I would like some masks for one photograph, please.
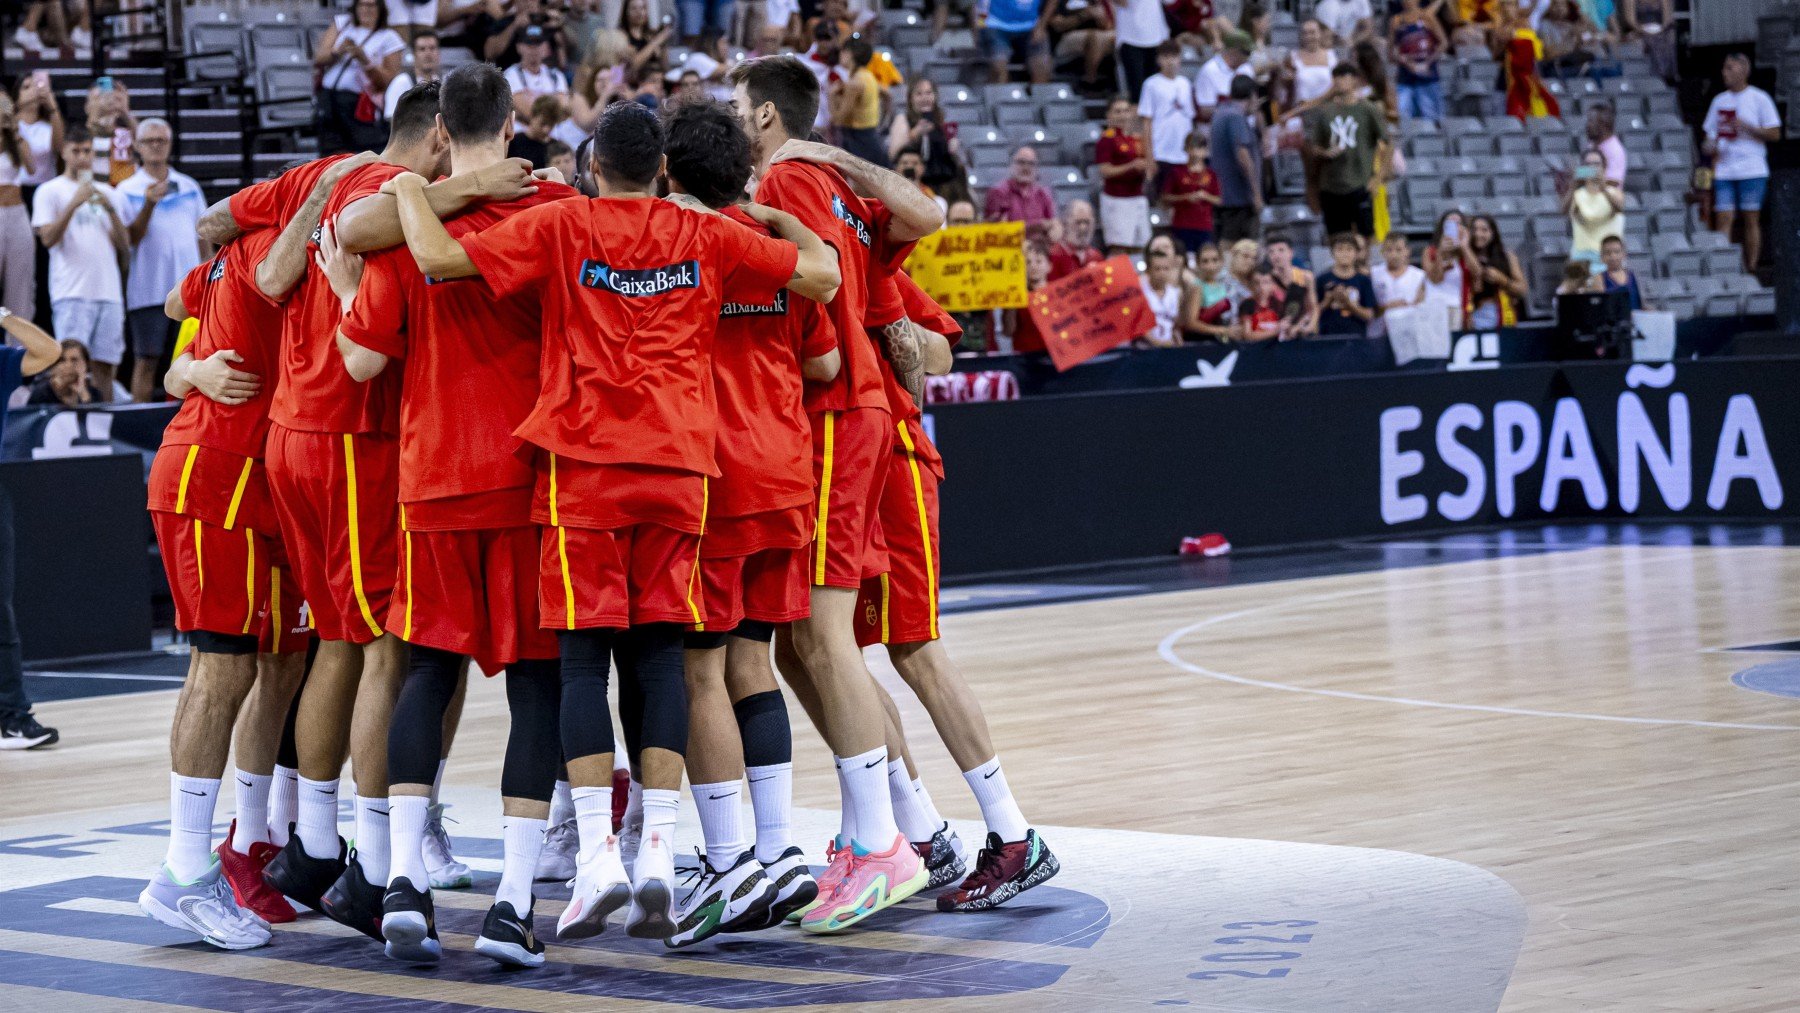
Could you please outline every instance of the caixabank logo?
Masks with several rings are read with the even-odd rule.
[[[681,289],[693,289],[699,286],[700,265],[696,259],[658,267],[635,269],[620,269],[592,259],[583,261],[578,276],[580,284],[586,287],[602,289],[625,297],[650,297]]]

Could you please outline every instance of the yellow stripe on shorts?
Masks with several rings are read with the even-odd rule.
[[[373,615],[364,590],[362,566],[360,555],[360,530],[356,467],[354,455],[353,435],[345,432],[343,439],[348,507],[348,528],[350,543],[353,591],[363,619],[375,637],[380,637],[383,631]]]
[[[178,488],[178,495],[175,510],[177,514],[185,514],[185,504],[190,479],[200,447],[196,445],[190,445],[183,466]]]
[[[835,429],[840,413],[833,411],[827,411],[824,418],[822,460],[818,507],[816,517],[815,536],[816,561],[814,583],[821,586],[826,582],[827,563],[829,502],[834,463],[835,441]]]
[[[246,615],[241,634],[245,635],[249,634],[256,614],[255,585],[257,570],[255,534],[253,529],[246,527],[244,531],[247,550],[246,581],[246,596],[247,604]]]

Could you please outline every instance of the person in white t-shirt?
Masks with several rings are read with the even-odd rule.
[[[1359,28],[1369,23],[1373,16],[1370,0],[1319,0],[1313,11],[1313,18],[1319,21],[1333,33],[1339,45],[1347,46],[1351,43]]]
[[[1170,38],[1168,22],[1159,0],[1114,0],[1113,4],[1118,63],[1124,80],[1125,94],[1134,98],[1139,96],[1144,82],[1155,72],[1157,47]]]
[[[553,95],[567,103],[570,93],[569,79],[559,70],[546,63],[550,50],[549,32],[540,25],[529,25],[517,35],[517,45],[520,61],[504,70],[504,76],[512,90],[516,132],[527,128],[534,103],[540,96]]]
[[[1154,188],[1159,193],[1163,190],[1162,180],[1167,173],[1186,165],[1185,139],[1193,130],[1195,110],[1192,86],[1180,73],[1181,45],[1171,38],[1160,45],[1157,51],[1158,72],[1144,82],[1138,106],[1138,115],[1144,119],[1152,156],[1159,166]]]
[[[384,0],[388,24],[408,42],[415,40],[420,32],[435,29],[440,17],[440,0]]]
[[[168,122],[157,117],[140,121],[134,143],[141,167],[117,188],[133,249],[125,292],[127,323],[134,360],[130,384],[133,400],[143,402],[151,400],[162,356],[169,350],[178,328],[163,312],[165,297],[206,255],[197,234],[199,220],[207,206],[201,186],[192,178],[169,167],[172,133]]]
[[[327,155],[345,151],[380,150],[385,146],[387,132],[383,110],[386,87],[400,70],[406,46],[398,34],[387,26],[388,11],[384,0],[355,0],[350,14],[339,15],[319,39],[313,63],[321,78],[317,125],[320,155]]]
[[[1205,63],[1197,73],[1194,83],[1194,99],[1201,122],[1210,122],[1214,111],[1220,102],[1229,98],[1233,80],[1238,76],[1253,77],[1253,72],[1249,60],[1255,42],[1247,32],[1231,31],[1224,36],[1220,52]]]
[[[384,97],[384,115],[391,120],[402,95],[418,84],[442,80],[440,39],[437,33],[430,29],[419,29],[414,34],[411,44],[412,55],[411,66],[395,75],[387,86]]]
[[[90,352],[92,375],[105,400],[111,400],[116,367],[123,357],[124,304],[118,256],[128,248],[129,241],[119,196],[111,186],[93,179],[93,142],[85,125],[73,124],[67,128],[62,149],[65,172],[38,187],[33,200],[32,223],[49,254],[49,282],[54,330],[58,338],[80,341]]]
[[[1726,89],[1714,97],[1703,124],[1705,152],[1714,157],[1715,229],[1729,236],[1738,215],[1744,220],[1743,250],[1747,269],[1754,270],[1760,259],[1761,241],[1760,215],[1770,174],[1766,143],[1779,139],[1782,130],[1778,111],[1769,93],[1748,84],[1751,65],[1748,56],[1737,52],[1726,57],[1721,73]]]
[[[1369,337],[1385,337],[1387,332],[1385,317],[1387,311],[1422,304],[1426,298],[1427,277],[1422,269],[1412,264],[1410,246],[1405,236],[1397,231],[1389,234],[1382,247],[1383,260],[1372,265],[1370,275],[1378,307],[1382,311],[1369,324],[1368,333]]]

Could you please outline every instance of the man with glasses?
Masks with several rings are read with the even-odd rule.
[[[151,400],[162,356],[168,351],[178,326],[164,315],[164,298],[209,252],[196,237],[197,224],[207,205],[200,185],[192,178],[171,168],[172,130],[167,122],[159,118],[147,118],[139,123],[134,144],[141,168],[118,186],[131,247],[130,269],[126,281],[127,328],[134,360],[129,388],[134,401],[145,402]]]
[[[1014,152],[1011,162],[1011,172],[1008,179],[987,192],[984,219],[989,222],[1019,221],[1025,223],[1028,240],[1046,239],[1050,223],[1057,216],[1052,192],[1037,181],[1038,155],[1031,146],[1022,146]]]

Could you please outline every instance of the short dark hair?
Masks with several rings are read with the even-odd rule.
[[[399,146],[408,146],[416,143],[435,127],[437,116],[439,112],[441,85],[435,81],[416,85],[401,95],[391,119],[388,144]]]
[[[1288,245],[1291,249],[1294,245],[1291,239],[1287,234],[1279,232],[1274,232],[1266,236],[1263,244],[1265,250],[1277,244]]]
[[[637,102],[620,102],[609,106],[602,112],[594,131],[593,157],[603,178],[609,183],[646,187],[655,181],[661,166],[665,137],[663,126],[656,114]]]
[[[1601,244],[1602,248],[1609,244],[1615,243],[1619,245],[1623,248],[1626,247],[1626,242],[1621,236],[1615,234],[1604,237]]]
[[[573,151],[568,144],[562,141],[552,138],[547,142],[545,157],[547,161],[566,155],[572,155]]]
[[[751,143],[731,110],[719,102],[696,100],[679,104],[666,122],[667,175],[684,190],[712,208],[722,208],[742,198],[752,170]]]
[[[849,54],[854,65],[859,68],[867,66],[872,60],[874,55],[874,49],[868,41],[860,36],[853,36],[843,44],[843,51]]]
[[[1348,62],[1340,62],[1334,66],[1331,73],[1333,78],[1359,76],[1361,72],[1357,66]]]
[[[428,27],[415,27],[413,36],[410,43],[411,48],[416,48],[418,42],[428,38],[435,41],[439,40],[439,34],[434,28]]]
[[[783,55],[762,57],[744,62],[730,72],[728,80],[734,87],[743,84],[754,107],[771,102],[774,106],[789,137],[802,138],[809,134],[818,115],[819,83],[812,71],[795,57]]]
[[[451,142],[459,144],[475,144],[497,138],[513,115],[512,93],[504,74],[493,64],[478,62],[463,65],[450,72],[441,83],[440,111]]]
[[[1253,78],[1243,75],[1236,75],[1233,79],[1228,96],[1235,101],[1240,101],[1253,97],[1257,86]]]
[[[1353,232],[1340,232],[1331,236],[1328,241],[1329,248],[1333,250],[1341,246],[1349,246],[1353,248],[1360,248],[1358,237]]]
[[[1156,50],[1156,56],[1159,60],[1164,57],[1169,56],[1180,56],[1182,51],[1181,43],[1174,39],[1168,39],[1161,43]]]
[[[92,142],[92,134],[85,123],[70,122],[63,131],[62,145],[66,145]]]

